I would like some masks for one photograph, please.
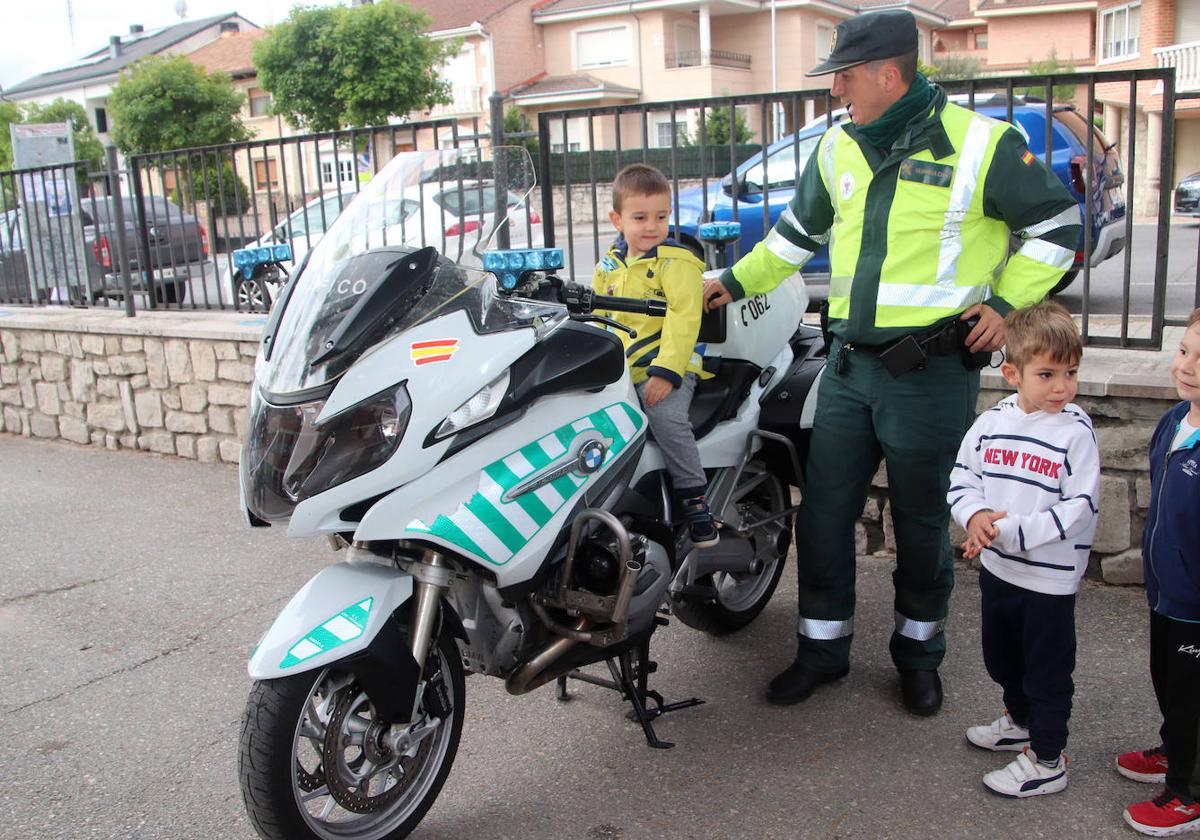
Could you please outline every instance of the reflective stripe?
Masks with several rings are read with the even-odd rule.
[[[1076,253],[1072,250],[1041,239],[1032,239],[1024,243],[1017,252],[1016,256],[1023,256],[1058,269],[1067,269],[1073,265]]]
[[[986,300],[990,291],[990,286],[970,286],[880,283],[877,301],[879,306],[887,306],[956,309],[963,309]]]
[[[847,297],[850,295],[853,283],[853,276],[830,276],[827,294],[828,297]]]
[[[800,265],[811,257],[814,252],[808,250],[789,241],[776,230],[772,229],[765,240],[765,246],[774,255],[793,265]]]
[[[919,621],[908,618],[897,611],[895,615],[895,627],[896,633],[903,637],[919,641],[928,641],[943,632],[946,622],[945,618],[934,621]]]
[[[832,640],[853,635],[853,618],[839,621],[829,620],[808,619],[801,617],[799,621],[798,630],[799,635],[816,640]]]
[[[1052,218],[1041,221],[1016,232],[1025,240],[1040,237],[1047,233],[1067,226],[1081,224],[1079,206],[1073,205]]]
[[[835,185],[834,148],[837,135],[842,131],[840,125],[835,125],[828,130],[821,141],[820,157],[819,161],[822,174],[824,178],[826,187],[831,200],[831,204],[836,211],[837,199]]]
[[[789,204],[784,210],[781,217],[783,222],[799,233],[807,237],[820,244],[827,242],[829,238],[829,233],[819,234],[815,235],[807,231],[797,218],[791,209]]]
[[[950,192],[950,203],[944,215],[936,281],[939,285],[952,284],[956,278],[958,261],[963,249],[961,225],[972,202],[978,185],[979,173],[988,148],[992,130],[992,121],[977,117],[971,121],[960,151]]]

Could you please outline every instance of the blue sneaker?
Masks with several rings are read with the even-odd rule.
[[[715,521],[704,496],[698,496],[684,501],[683,506],[687,521],[690,538],[694,547],[703,548],[714,546],[719,542],[719,534]]]

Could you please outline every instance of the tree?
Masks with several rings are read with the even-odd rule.
[[[11,139],[9,125],[18,124],[22,122],[22,116],[19,106],[13,103],[5,101],[0,101],[0,170],[11,170],[13,161]]]
[[[390,118],[450,101],[449,84],[438,77],[441,66],[458,51],[458,42],[434,41],[423,34],[430,22],[425,15],[391,0],[354,7],[293,8],[287,20],[273,28],[253,47],[259,85],[273,95],[273,112],[312,132],[385,123]]]
[[[982,71],[981,63],[978,58],[948,55],[942,58],[937,65],[922,66],[918,69],[929,79],[935,81],[951,81],[972,79],[980,76]]]
[[[730,108],[726,106],[717,106],[706,110],[705,121],[705,141],[707,145],[727,145],[730,141]],[[746,121],[745,114],[740,110],[736,110],[736,116],[734,134],[734,142],[738,144],[747,143],[753,135]],[[699,125],[697,125],[694,141],[700,143]]]
[[[539,154],[539,141],[537,136],[507,139],[513,134],[526,132],[531,130],[527,117],[514,106],[510,106],[504,114],[504,131],[507,145],[517,145],[525,147],[534,161],[536,167]]]
[[[122,74],[109,96],[107,105],[112,124],[112,139],[125,154],[143,154],[246,140],[251,136],[239,117],[244,97],[235,90],[228,76],[222,73],[209,73],[180,55],[168,58],[152,57],[138,62]]]
[[[34,124],[71,122],[72,128],[75,159],[88,162],[90,168],[100,168],[104,155],[104,150],[89,121],[85,109],[77,102],[60,97],[45,105],[34,103],[27,106],[24,122]]]
[[[1050,75],[1075,73],[1075,68],[1073,62],[1067,62],[1064,66],[1057,58],[1056,51],[1052,48],[1050,53],[1045,60],[1038,62],[1030,62],[1027,71],[1027,75]],[[1054,102],[1069,102],[1075,100],[1076,86],[1072,84],[1053,85],[1052,94]],[[1044,100],[1046,95],[1046,86],[1042,84],[1014,91],[1027,97]]]

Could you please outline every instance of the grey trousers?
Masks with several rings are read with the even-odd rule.
[[[693,431],[690,425],[688,414],[697,383],[697,377],[689,372],[683,378],[683,383],[653,407],[646,406],[643,393],[646,382],[637,385],[637,392],[649,421],[650,429],[661,450],[666,467],[676,491],[705,488],[706,481]]]

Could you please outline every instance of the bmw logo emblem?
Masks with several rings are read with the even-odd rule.
[[[599,470],[603,464],[608,449],[603,442],[593,439],[584,443],[579,452],[578,459],[578,466],[580,471],[585,474],[592,474]]]

